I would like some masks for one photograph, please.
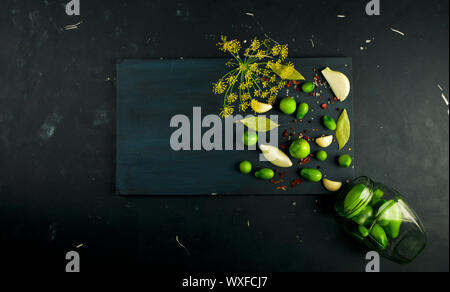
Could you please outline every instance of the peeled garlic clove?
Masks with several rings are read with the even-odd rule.
[[[317,137],[315,141],[317,145],[323,148],[327,148],[328,147],[332,144],[333,140],[333,136],[331,135],[329,136],[327,136],[318,138]]]
[[[340,101],[344,101],[348,96],[350,92],[350,82],[347,76],[341,72],[335,71],[328,67],[322,71],[322,73],[329,84],[332,90],[336,96]]]
[[[289,157],[286,154],[276,147],[268,145],[259,145],[259,147],[263,154],[266,159],[273,164],[279,167],[288,168],[286,167],[291,167],[293,164]]]
[[[331,192],[335,192],[341,189],[342,185],[342,182],[338,182],[329,180],[327,179],[323,179],[323,185],[325,188],[326,189]]]

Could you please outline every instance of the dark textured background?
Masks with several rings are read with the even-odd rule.
[[[210,85],[227,71],[225,65],[227,58],[214,59],[129,60],[120,60],[117,65],[116,124],[115,186],[117,194],[126,195],[276,195],[324,194],[328,193],[321,184],[304,181],[301,186],[291,187],[289,183],[298,178],[300,168],[320,168],[324,176],[337,181],[344,181],[355,177],[355,164],[348,168],[341,168],[336,161],[339,155],[348,154],[353,156],[355,136],[351,136],[344,149],[339,150],[338,142],[327,148],[328,160],[323,162],[313,159],[306,165],[299,165],[299,160],[292,159],[294,167],[280,168],[259,159],[260,151],[253,150],[235,151],[173,151],[170,144],[171,136],[177,128],[170,128],[171,118],[180,114],[189,117],[192,129],[194,128],[193,107],[201,107],[201,117],[218,114],[224,98],[213,95]],[[325,113],[337,120],[344,107],[347,111],[353,129],[353,91],[345,101],[328,105],[326,111],[321,108],[319,102],[326,102],[334,97],[331,89],[322,87],[317,91],[321,97],[311,97],[292,88],[280,90],[274,109],[267,113],[267,117],[276,116],[280,127],[267,134],[267,138],[277,135],[277,145],[285,145],[285,152],[288,156],[291,142],[282,136],[284,131],[304,133],[313,139],[322,135],[335,134],[324,128],[321,119]],[[350,58],[293,58],[288,60],[300,69],[306,80],[313,80],[317,70],[328,66],[347,75],[352,85],[352,62]],[[252,163],[253,171],[267,167],[278,170],[275,179],[279,180],[280,174],[284,173],[282,185],[289,186],[285,191],[276,190],[277,185],[240,173],[238,163],[247,159]],[[311,108],[303,122],[294,123],[295,115],[284,115],[279,108],[279,101],[289,93],[298,102],[308,102]],[[234,147],[243,146],[241,139],[233,139],[237,136],[243,136],[236,131],[231,134]],[[226,135],[224,122],[222,122],[223,145],[230,137]],[[312,141],[311,154],[321,149]],[[202,131],[203,135],[211,127],[206,127]],[[259,132],[259,142],[265,138]],[[194,139],[193,130],[189,135]]]
[[[113,194],[113,163],[115,75],[114,65],[117,58],[170,58],[221,57],[215,46],[221,33],[244,39],[262,35],[260,26],[245,12],[252,12],[271,37],[289,44],[291,57],[344,56],[353,57],[357,172],[397,188],[422,218],[429,234],[429,245],[415,262],[407,266],[400,266],[382,259],[382,271],[449,271],[449,133],[448,108],[441,97],[440,84],[448,97],[448,5],[448,1],[382,1],[382,16],[368,17],[364,12],[366,1],[138,1],[82,1],[81,17],[66,17],[62,0],[7,0],[1,2],[0,19],[0,240],[3,268],[22,269],[31,261],[41,270],[64,270],[64,254],[79,244],[83,270],[124,271],[140,270],[219,271],[363,271],[365,250],[343,233],[332,211],[333,196],[211,197],[179,198],[123,198]],[[64,31],[63,26],[83,21],[78,30]],[[190,251],[190,257],[175,241],[176,235]],[[390,30],[391,26],[407,34],[402,36]],[[336,18],[343,13],[347,18]],[[367,45],[365,39],[374,39]]]

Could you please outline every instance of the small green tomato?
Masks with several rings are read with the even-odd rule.
[[[251,162],[247,161],[242,161],[239,166],[240,172],[244,174],[248,174],[250,173],[252,169],[252,165]]]
[[[316,158],[320,161],[325,161],[327,158],[327,152],[322,150],[318,151],[316,154]]]

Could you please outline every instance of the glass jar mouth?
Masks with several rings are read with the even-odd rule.
[[[338,195],[338,198],[336,202],[335,208],[337,212],[340,216],[345,218],[350,219],[356,216],[363,210],[364,210],[372,199],[373,195],[373,190],[374,182],[367,177],[363,176],[355,179],[345,186]]]

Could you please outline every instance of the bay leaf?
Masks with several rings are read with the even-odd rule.
[[[276,63],[270,65],[270,69],[276,74],[283,79],[288,80],[305,80],[305,79],[301,73],[300,73],[293,67],[288,66]]]
[[[253,116],[239,121],[249,128],[258,132],[267,132],[279,126],[280,125],[276,123],[269,119],[265,117],[256,116],[256,117]]]
[[[336,132],[336,136],[339,146],[339,150],[341,150],[345,146],[348,141],[350,137],[350,130],[351,132],[350,126],[350,122],[347,111],[344,109],[338,120],[337,125]]]

